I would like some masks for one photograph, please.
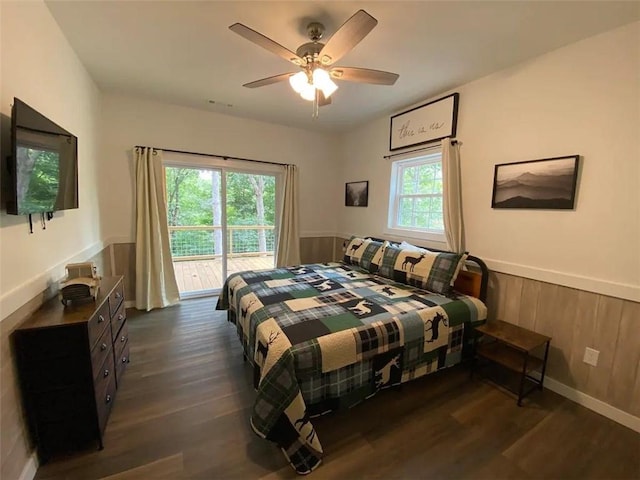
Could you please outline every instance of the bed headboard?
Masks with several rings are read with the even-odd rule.
[[[479,258],[469,254],[466,260],[467,270],[460,271],[454,285],[454,289],[461,293],[475,297],[486,303],[486,300],[489,271],[484,261]],[[442,252],[447,252],[447,251],[429,247],[421,247],[431,251]],[[372,237],[366,237],[379,241],[384,241],[387,239],[383,239]],[[394,244],[399,244],[397,241],[386,240]]]
[[[486,301],[487,288],[488,282],[488,269],[485,263],[479,258],[470,255],[467,259],[467,263],[472,263],[471,269],[460,271],[454,285],[455,290],[468,295],[478,298],[484,302]]]

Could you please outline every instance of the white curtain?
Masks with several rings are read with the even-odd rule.
[[[300,264],[299,233],[298,179],[298,173],[296,165],[284,165],[283,200],[281,206],[280,222],[278,232],[278,243],[276,253],[276,266],[279,267],[296,265]]]
[[[136,308],[148,311],[155,308],[162,308],[179,302],[179,292],[175,278],[174,269],[171,257],[165,198],[165,182],[161,150],[143,147],[135,147],[134,152],[136,175]]]
[[[444,138],[442,142],[443,195],[443,213],[445,234],[449,250],[454,252],[461,253],[465,252],[464,235],[464,229],[462,213],[462,197],[459,146],[457,142],[453,144],[450,138]]]

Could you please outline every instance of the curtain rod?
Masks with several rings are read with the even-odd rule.
[[[435,148],[436,148],[440,145],[435,144],[433,145],[427,146],[412,150],[394,153],[392,154],[383,156],[384,159],[389,159],[398,156],[429,150]],[[457,140],[451,140],[451,144],[454,145],[458,144],[462,145],[462,143]],[[440,144],[441,146],[441,141]]]
[[[291,164],[282,163],[251,159],[245,158],[226,155],[213,154],[170,149],[155,147],[148,147],[137,145],[133,148],[151,148],[155,150],[160,150],[174,153],[185,154],[218,158],[225,160],[233,160],[253,162],[265,164],[275,165],[282,166],[290,166]]]

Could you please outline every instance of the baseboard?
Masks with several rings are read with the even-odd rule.
[[[545,377],[544,383],[544,387],[569,399],[578,404],[633,430],[640,433],[640,418],[623,411],[604,402],[588,395],[564,384],[550,377]]]
[[[33,480],[37,472],[38,466],[38,462],[37,457],[35,452],[33,452],[25,464],[20,475],[18,480]]]

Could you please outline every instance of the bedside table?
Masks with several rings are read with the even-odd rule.
[[[476,327],[475,331],[490,339],[489,341],[479,343],[476,336],[474,342],[474,349],[475,353],[474,360],[471,370],[471,377],[473,374],[477,357],[484,358],[502,366],[520,375],[519,381],[517,405],[521,406],[522,399],[534,390],[538,389],[542,390],[551,338],[521,327],[500,320],[496,320]],[[532,351],[544,346],[544,357],[542,358],[532,355]],[[540,380],[530,375],[533,371],[540,371]],[[527,381],[533,383],[533,387],[525,391],[525,385]]]

